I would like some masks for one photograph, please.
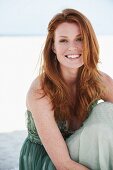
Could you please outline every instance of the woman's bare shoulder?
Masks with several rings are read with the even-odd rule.
[[[101,76],[101,78],[102,82],[106,89],[105,93],[102,99],[106,101],[113,102],[113,81],[112,77],[111,77],[107,74],[103,72],[100,72]]]
[[[31,83],[31,84],[27,92],[26,99],[26,106],[29,111],[30,109],[30,104],[32,104],[32,102],[36,100],[42,96],[43,93],[44,95],[42,88],[42,81],[41,76],[37,76]]]
[[[99,72],[102,77],[102,78],[107,79],[111,77],[106,73],[102,71],[99,71]]]
[[[112,77],[110,77],[107,73],[100,71],[101,79],[104,84],[104,85],[108,87],[109,86],[113,86],[113,81]]]
[[[29,90],[32,89],[36,90],[37,89],[42,89],[42,80],[41,76],[37,76],[32,82],[30,86]]]

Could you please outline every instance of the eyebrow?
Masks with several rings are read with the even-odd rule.
[[[67,38],[69,37],[67,36],[62,36],[64,35],[58,37]],[[81,36],[83,35],[79,34],[77,35],[75,36],[77,37]]]

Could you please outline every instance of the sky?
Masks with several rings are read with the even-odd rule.
[[[88,17],[92,24],[94,28],[96,33],[100,35],[109,35],[113,34],[113,0],[0,0],[0,34],[1,36],[8,35],[45,35],[47,31],[47,26],[51,18],[58,12],[65,8],[74,8],[80,11]]]

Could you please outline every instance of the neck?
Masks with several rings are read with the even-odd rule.
[[[64,69],[61,68],[61,73],[63,78],[67,85],[70,85],[68,86],[73,87],[73,84],[75,86],[77,80],[78,70],[79,69],[69,69],[68,71],[66,67],[66,69],[62,68]]]

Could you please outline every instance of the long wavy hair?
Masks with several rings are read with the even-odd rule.
[[[49,23],[48,28],[48,32],[43,52],[43,65],[41,73],[42,83],[43,81],[42,88],[44,90],[45,94],[49,96],[52,102],[54,111],[55,119],[58,120],[66,120],[70,121],[72,115],[76,116],[77,120],[81,123],[86,119],[90,110],[90,105],[95,101],[99,99],[101,99],[101,97],[104,91],[104,88],[101,82],[100,75],[100,74],[97,68],[97,65],[99,61],[99,48],[96,36],[91,24],[87,18],[82,14],[78,11],[74,9],[64,9],[62,12],[55,15]],[[59,68],[59,63],[55,56],[55,54],[52,49],[52,48],[54,41],[54,32],[58,25],[65,22],[72,23],[77,23],[80,27],[83,38],[83,60],[84,64],[78,69],[77,82],[75,85],[76,87],[76,94],[75,99],[73,102],[71,96],[70,89],[66,83],[64,81]]]

